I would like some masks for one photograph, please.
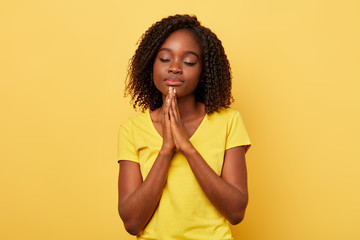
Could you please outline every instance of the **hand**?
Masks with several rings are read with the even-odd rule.
[[[174,143],[171,129],[171,125],[169,112],[171,107],[170,95],[171,95],[170,89],[169,87],[169,92],[164,102],[163,101],[161,120],[162,128],[163,140],[163,144],[162,149],[166,151],[171,154],[175,151],[175,145]]]
[[[169,111],[170,120],[171,126],[171,130],[174,144],[175,144],[176,149],[180,151],[181,152],[187,147],[191,146],[187,133],[182,123],[177,103],[176,95],[176,91],[174,88],[170,88],[170,96],[169,100],[171,104]]]

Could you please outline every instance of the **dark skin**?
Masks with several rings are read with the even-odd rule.
[[[143,182],[138,162],[120,161],[119,182],[119,213],[124,223],[126,229],[130,234],[137,235],[142,231],[152,216],[161,197],[166,181],[168,172],[174,152],[179,151],[185,156],[193,173],[202,189],[211,202],[225,217],[231,224],[237,224],[243,219],[248,200],[247,177],[245,158],[245,148],[241,146],[229,149],[225,151],[223,170],[220,177],[213,171],[188,139],[194,134],[205,116],[205,108],[203,104],[195,101],[195,89],[201,79],[202,66],[201,57],[201,48],[192,34],[185,30],[178,30],[170,35],[159,51],[154,64],[154,82],[156,86],[163,94],[163,106],[150,114],[151,118],[156,129],[163,138],[163,145],[146,179]]]

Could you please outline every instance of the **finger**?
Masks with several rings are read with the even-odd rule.
[[[161,122],[163,126],[164,127],[168,128],[170,125],[169,108],[170,108],[169,105],[169,98],[167,98],[166,97],[165,102],[163,106],[163,113],[161,117]]]
[[[169,87],[169,92],[165,99],[165,102],[163,104],[163,110],[164,114],[168,114],[169,108],[170,108],[171,98],[170,88]]]
[[[174,112],[172,108],[170,108],[169,113],[170,122],[174,124],[175,122],[176,124],[176,118],[175,120]]]
[[[167,112],[163,114],[162,119],[162,125],[163,133],[163,137],[169,137],[169,133],[171,136],[171,124],[170,119],[169,112]]]
[[[177,121],[180,121],[180,115],[178,107],[176,95],[175,95],[173,102],[173,109],[174,115]],[[176,94],[176,90],[175,93]]]
[[[174,88],[173,87],[169,87],[169,100],[171,104],[171,101],[173,101],[174,95]]]
[[[171,107],[172,113],[174,117],[174,118],[176,121],[177,122],[180,120],[178,115],[177,112],[177,106],[176,101],[175,99],[177,98],[174,98],[171,104]]]
[[[173,99],[172,94],[170,89],[169,95],[169,99],[168,97],[166,104],[168,110],[168,112],[171,107],[172,97]]]
[[[164,114],[165,114],[168,101],[169,97],[169,93],[167,96],[166,94],[166,97],[162,105],[162,109]]]

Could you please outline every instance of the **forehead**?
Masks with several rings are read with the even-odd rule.
[[[201,53],[201,49],[200,45],[195,37],[193,33],[185,29],[180,29],[170,34],[169,36],[162,45],[161,48],[166,48],[174,50],[187,51],[192,51],[196,52],[200,54]]]

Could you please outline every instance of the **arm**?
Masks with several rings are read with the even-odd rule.
[[[144,182],[142,179],[139,163],[127,161],[120,161],[120,166],[118,188],[119,195],[118,208],[119,213],[124,223],[125,228],[130,234],[135,235],[139,234],[149,221],[154,212],[161,197],[164,186],[166,182],[168,171],[175,148],[172,138],[170,127],[170,120],[168,114],[170,103],[169,101],[164,101],[162,117],[163,145],[148,175]]]
[[[248,200],[247,181],[245,158],[245,147],[237,147],[226,150],[223,168],[221,177],[218,176],[209,166],[192,145],[182,150],[181,150],[187,159],[192,170],[199,184],[211,202],[225,217],[231,224],[237,224],[241,222],[244,216]]]
[[[231,224],[237,224],[242,221],[248,201],[247,180],[245,157],[245,148],[241,146],[229,149],[225,151],[224,161],[222,173],[220,177],[214,172],[191,143],[188,138],[184,127],[183,127],[177,105],[176,98],[171,98],[172,105],[169,112],[170,114],[171,128],[175,145],[178,150],[184,154],[199,184],[208,198],[212,203],[225,217]]]
[[[134,162],[126,161],[120,161],[119,182],[118,184],[119,196],[118,208],[121,219],[122,218],[125,227],[128,232],[133,235],[137,235],[146,225],[154,212],[161,197],[163,188],[165,184],[172,154],[161,151],[155,161],[153,166],[144,182],[142,180],[139,164]]]

